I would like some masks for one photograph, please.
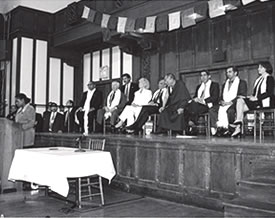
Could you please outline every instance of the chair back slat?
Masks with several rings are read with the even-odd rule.
[[[89,139],[89,145],[88,149],[93,150],[102,150],[102,152],[105,148],[105,139]]]

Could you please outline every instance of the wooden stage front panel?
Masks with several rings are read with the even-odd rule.
[[[275,150],[274,139],[261,143],[255,142],[250,138],[238,139],[206,138],[205,137],[190,139],[162,136],[145,137],[121,135],[90,135],[85,139],[84,144],[87,144],[89,138],[106,138],[106,150],[110,151],[116,168],[117,174],[111,185],[126,191],[159,198],[196,205],[218,210],[222,210],[222,201],[236,197],[238,193],[238,189],[237,182],[241,179],[252,176],[252,170],[258,159],[267,158],[275,158]],[[68,134],[52,134],[40,133],[36,135],[36,146],[75,146],[75,139],[80,135]]]

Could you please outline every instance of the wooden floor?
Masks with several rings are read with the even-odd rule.
[[[41,191],[33,191],[17,192],[4,194],[0,194],[0,214],[2,214],[6,217],[223,217],[223,213],[201,208],[194,207],[162,200],[145,197],[107,188],[105,190],[106,206],[99,208],[84,207],[81,211],[73,209],[71,209],[71,204],[52,197],[45,197]]]

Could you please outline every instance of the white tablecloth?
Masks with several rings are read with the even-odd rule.
[[[96,174],[109,180],[109,183],[116,174],[111,156],[109,152],[88,150],[85,152],[73,152],[77,149],[72,148],[58,147],[56,148],[46,148],[24,149],[17,149],[9,172],[9,180],[13,181],[18,180],[32,182],[41,185],[49,186],[50,189],[66,197],[69,191],[69,186],[67,178],[72,178],[83,177]]]

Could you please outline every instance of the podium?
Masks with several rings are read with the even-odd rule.
[[[21,124],[18,124],[5,118],[0,118],[0,180],[0,190],[2,194],[4,190],[11,189],[20,189],[18,185],[18,184],[8,181],[9,170],[13,159],[15,150],[18,149],[22,148],[23,142],[23,134],[21,126]]]

